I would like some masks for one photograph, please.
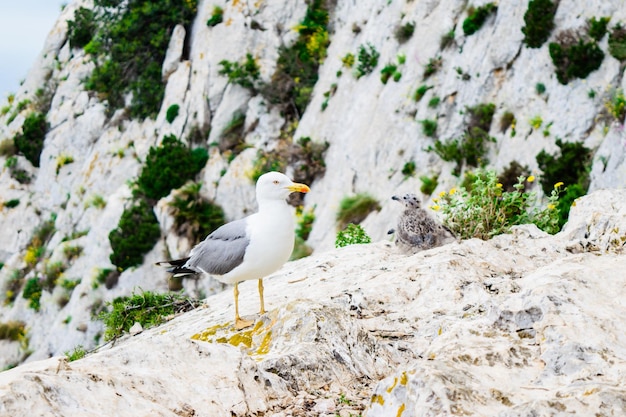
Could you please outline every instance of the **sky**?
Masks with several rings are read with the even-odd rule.
[[[11,1],[4,0],[0,6],[0,106],[5,103],[8,94],[16,92],[20,84],[25,78],[30,68],[43,48],[47,36],[60,14],[62,5],[70,3],[72,0],[23,0]]]

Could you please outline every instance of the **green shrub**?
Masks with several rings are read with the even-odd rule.
[[[517,184],[520,177],[529,177],[530,171],[528,166],[523,166],[516,161],[512,160],[509,165],[503,172],[498,175],[498,182],[502,184],[502,189],[506,191],[515,191],[515,185]],[[530,176],[531,178],[535,177]]]
[[[546,89],[545,84],[541,83],[537,83],[535,86],[535,90],[537,94],[541,95],[545,93]]]
[[[358,224],[364,220],[372,211],[379,211],[381,207],[377,200],[368,194],[361,193],[350,197],[344,197],[340,203],[340,208],[336,219],[340,230],[343,229],[347,224],[351,223]]]
[[[594,40],[586,41],[581,38],[576,39],[568,33],[562,33],[562,36],[557,37],[557,42],[549,43],[549,50],[555,69],[558,81],[562,84],[566,84],[574,78],[585,78],[593,71],[599,68],[605,55]]]
[[[210,17],[207,22],[207,26],[212,27],[223,22],[223,10],[222,8],[218,6],[214,6]]]
[[[494,138],[490,137],[488,133],[490,129],[495,110],[495,106],[492,102],[487,104],[480,104],[466,109],[469,116],[467,123],[466,131],[461,138],[451,139],[444,142],[437,140],[433,147],[428,147],[426,151],[434,152],[438,155],[445,161],[454,161],[456,164],[453,174],[459,176],[464,164],[473,167],[485,166],[488,162],[486,155],[488,151],[487,146],[489,142],[495,142]]]
[[[305,210],[302,206],[298,206],[296,209],[297,226],[296,227],[296,236],[304,241],[306,241],[310,235],[315,217],[314,211],[315,207]]]
[[[595,40],[599,42],[605,35],[607,31],[607,27],[611,17],[601,17],[599,20],[593,17],[587,21],[588,31],[589,36]]]
[[[64,353],[68,361],[70,362],[81,359],[85,357],[87,353],[83,346],[81,345],[80,345],[76,347],[71,351],[67,351]]]
[[[164,136],[161,146],[150,148],[146,161],[136,182],[138,192],[150,199],[157,200],[167,195],[173,189],[181,187],[184,183],[193,178],[205,165],[208,159],[208,152],[202,148],[190,149],[173,135]]]
[[[430,137],[435,137],[438,125],[436,120],[429,119],[425,119],[420,121],[420,122],[422,126],[422,131],[425,136]]]
[[[18,199],[12,199],[5,202],[4,202],[3,206],[7,208],[13,208],[17,207],[20,203],[20,200]]]
[[[273,171],[284,172],[287,166],[287,161],[285,155],[269,152],[262,150],[258,150],[257,157],[253,163],[251,174],[251,179],[254,183],[265,173]]]
[[[555,144],[559,147],[560,151],[555,154],[549,154],[544,150],[537,154],[536,159],[539,167],[543,173],[541,180],[542,189],[546,195],[550,194],[554,188],[556,184],[564,184],[566,195],[559,201],[558,210],[560,214],[559,225],[562,226],[567,220],[569,214],[570,204],[574,199],[585,194],[589,186],[589,175],[592,157],[592,151],[579,142],[563,142],[558,138]]]
[[[360,225],[350,223],[342,230],[337,234],[335,244],[336,248],[344,247],[349,245],[358,244],[364,244],[371,243],[371,239]]]
[[[437,57],[429,59],[429,60],[424,70],[423,79],[426,79],[437,72],[441,67],[442,65],[442,59],[439,55]]]
[[[225,218],[224,213],[221,207],[203,198],[199,193],[203,183],[189,183],[174,193],[172,201],[168,204],[172,209],[172,214],[174,218],[174,226],[178,229],[179,233],[186,235],[193,244],[197,244],[212,232],[225,223]]]
[[[46,120],[46,114],[34,112],[29,114],[26,118],[22,127],[22,132],[18,134],[14,137],[14,144],[18,151],[23,154],[25,158],[31,162],[35,167],[39,167],[40,161],[40,155],[43,149],[45,136],[47,133],[49,126]]]
[[[57,285],[57,281],[68,267],[62,262],[49,262],[45,261],[43,276],[44,275],[43,285],[46,289],[51,290]]]
[[[136,0],[128,2],[105,0],[95,0],[94,5],[96,16],[97,32],[93,38],[83,49],[91,55],[96,67],[84,86],[89,90],[96,91],[103,100],[107,100],[109,115],[118,109],[125,108],[125,97],[131,92],[132,98],[129,108],[130,116],[134,118],[155,117],[161,105],[165,87],[162,80],[161,69],[173,29],[178,24],[189,26],[196,14],[197,0],[174,0],[159,2],[148,0]]]
[[[245,145],[244,138],[245,114],[240,112],[236,112],[228,124],[226,125],[221,133],[219,141],[219,147],[221,151],[232,150],[236,156],[238,154],[244,149]]]
[[[28,300],[30,309],[31,308],[36,311],[40,311],[40,300],[42,293],[43,289],[38,277],[33,277],[26,281],[23,291],[22,295],[24,299]]]
[[[217,72],[221,75],[224,75],[228,77],[229,82],[236,84],[254,91],[259,87],[260,79],[260,68],[256,62],[255,58],[248,52],[245,59],[242,63],[225,60],[220,61],[219,64],[222,68]]]
[[[442,36],[440,40],[440,49],[443,50],[445,49],[453,43],[455,38],[455,30],[451,29],[443,35]]]
[[[415,22],[409,22],[405,24],[399,26],[394,30],[394,35],[396,39],[399,43],[403,43],[409,40],[413,35],[415,28]]]
[[[401,75],[397,70],[397,65],[389,63],[381,71],[381,80],[385,85],[389,79],[389,78],[393,77],[396,82],[399,80],[399,79],[400,78],[396,79],[396,74],[400,74]]]
[[[622,62],[626,60],[626,28],[622,27],[621,24],[617,24],[612,30],[609,35],[608,44],[609,53],[615,58]]]
[[[436,108],[439,104],[441,99],[439,97],[435,96],[430,99],[428,103],[428,107],[432,108]]]
[[[178,116],[180,107],[178,104],[171,104],[173,105],[169,106],[166,112],[166,118],[167,122],[171,124],[176,118]]]
[[[104,339],[109,340],[116,339],[129,330],[135,322],[140,323],[144,329],[158,325],[166,321],[175,314],[191,310],[200,305],[201,301],[192,299],[176,294],[158,294],[151,292],[142,292],[142,293],[124,297],[119,297],[107,304],[110,310],[101,312],[98,317],[104,323],[105,327]]]
[[[542,46],[548,38],[554,28],[554,18],[557,8],[558,2],[556,3],[550,0],[530,0],[528,4],[528,8],[524,16],[525,26],[521,28],[525,36],[523,41],[529,48],[538,48]]]
[[[9,321],[0,323],[0,340],[17,341],[22,340],[25,336],[25,323],[20,321]]]
[[[415,161],[410,161],[406,162],[403,167],[401,172],[404,176],[406,178],[414,176],[416,171],[416,165]]]
[[[493,13],[497,12],[497,6],[493,3],[488,3],[484,5],[477,8],[470,7],[468,11],[468,17],[464,21],[462,26],[465,35],[468,36],[473,34],[481,28],[487,18]]]
[[[626,98],[624,94],[623,90],[619,89],[620,90],[613,91],[609,100],[605,104],[608,111],[619,123],[623,124],[626,118]]]
[[[422,183],[421,188],[420,186],[420,191],[426,195],[431,195],[434,191],[436,188],[438,184],[438,175],[433,175],[432,177],[424,176],[420,176],[420,180]]]
[[[280,105],[283,114],[290,120],[299,119],[306,109],[310,101],[313,89],[318,79],[318,69],[326,57],[329,38],[327,26],[330,13],[325,8],[326,1],[318,0],[312,0],[309,4],[303,20],[297,27],[298,37],[291,47],[280,47],[276,69],[270,84],[262,89],[261,94],[271,103]]]
[[[378,64],[378,60],[380,55],[379,53],[371,43],[360,46],[358,50],[357,59],[358,62],[356,70],[356,77],[359,78],[372,72]]]
[[[419,102],[425,94],[429,89],[433,88],[433,86],[428,86],[424,84],[417,88],[417,89],[413,97],[416,102]]]
[[[74,20],[67,20],[68,34],[68,38],[71,48],[82,48],[90,42],[94,36],[97,30],[96,15],[93,10],[82,7],[79,8],[74,11]]]
[[[438,199],[432,199],[437,204],[431,207],[435,210],[441,210],[444,217],[444,224],[458,236],[463,239],[473,238],[488,239],[496,235],[508,232],[512,226],[522,224],[533,223],[546,232],[553,234],[560,230],[558,223],[558,213],[555,207],[559,197],[557,188],[550,194],[548,205],[544,208],[538,208],[536,193],[525,191],[526,185],[534,179],[520,176],[514,187],[514,191],[504,191],[502,185],[498,181],[495,171],[486,171],[480,170],[472,177],[471,192],[462,187],[458,190],[454,188],[447,193],[443,191]]]
[[[141,199],[123,212],[117,227],[109,233],[109,239],[111,247],[113,251],[110,257],[112,263],[122,270],[141,264],[146,253],[151,250],[161,235],[159,224],[153,212],[152,208],[145,200]]]

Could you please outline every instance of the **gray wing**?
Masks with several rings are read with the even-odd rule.
[[[220,275],[226,274],[242,263],[246,249],[249,243],[249,236],[246,235],[246,219],[241,219],[225,224],[210,234],[205,240],[194,247],[190,253],[190,257],[185,266],[194,269],[203,271],[209,274]]]

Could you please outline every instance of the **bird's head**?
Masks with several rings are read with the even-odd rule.
[[[398,201],[403,204],[408,208],[412,208],[417,209],[421,208],[421,203],[417,196],[414,194],[408,193],[401,197],[396,195],[392,196],[392,200]]]
[[[256,188],[257,200],[285,200],[292,192],[300,192],[305,193],[310,191],[310,188],[304,184],[294,182],[285,175],[278,172],[269,172],[259,177],[257,181]]]

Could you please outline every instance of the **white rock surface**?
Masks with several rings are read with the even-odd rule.
[[[121,274],[116,288],[93,287],[99,269],[111,268],[108,235],[115,227],[131,195],[129,185],[137,176],[149,149],[171,133],[186,141],[196,128],[202,133],[206,145],[219,141],[221,132],[238,110],[245,114],[245,150],[231,161],[228,154],[210,146],[210,159],[200,177],[204,182],[202,193],[222,206],[229,221],[255,211],[254,188],[249,176],[259,150],[273,151],[281,139],[284,120],[278,109],[219,74],[221,60],[238,61],[250,52],[259,64],[263,81],[271,81],[281,45],[289,46],[298,37],[295,29],[305,15],[308,3],[302,0],[232,1],[224,5],[224,23],[211,28],[205,25],[215,4],[200,0],[193,27],[175,29],[163,67],[167,90],[156,120],[128,120],[123,110],[108,119],[105,104],[82,84],[95,66],[83,51],[69,48],[66,22],[78,7],[91,7],[91,1],[75,1],[65,7],[7,113],[0,114],[0,143],[9,143],[20,130],[39,88],[48,87],[53,95],[47,120],[50,124],[39,169],[18,155],[18,166],[33,175],[31,184],[19,184],[8,172],[6,155],[0,155],[0,203],[19,198],[19,207],[0,209],[0,282],[4,296],[0,308],[0,322],[17,319],[27,324],[29,362],[60,355],[80,344],[94,348],[103,324],[90,318],[106,302],[140,289],[166,291],[167,275],[151,264],[170,255],[184,255],[190,244],[169,234],[146,255],[144,264]],[[317,178],[305,200],[306,209],[314,208],[316,218],[308,244],[321,254],[334,245],[338,206],[345,196],[365,192],[377,198],[383,207],[362,223],[375,242],[385,239],[387,230],[395,224],[399,208],[389,199],[392,194],[419,191],[421,175],[440,175],[436,193],[458,185],[459,179],[451,175],[452,165],[425,151],[435,141],[423,135],[419,120],[437,119],[439,139],[455,138],[463,134],[466,107],[493,101],[497,108],[490,133],[498,142],[490,146],[490,167],[501,171],[514,159],[540,176],[535,157],[540,150],[556,151],[555,138],[583,142],[595,151],[590,191],[601,190],[605,205],[592,204],[592,212],[579,211],[558,240],[560,247],[577,253],[586,263],[590,252],[620,252],[625,226],[609,226],[625,215],[616,189],[626,188],[626,138],[623,126],[605,116],[605,105],[613,90],[626,87],[626,80],[619,62],[607,53],[601,67],[584,80],[574,80],[564,87],[556,79],[546,44],[535,50],[523,46],[521,29],[527,2],[500,2],[496,16],[490,17],[476,34],[468,37],[461,32],[469,3],[459,0],[399,0],[390,2],[337,0],[330,17],[330,45],[309,105],[298,124],[292,138],[310,137],[315,142],[328,142],[325,177]],[[60,255],[66,240],[83,247],[83,253],[64,273],[65,278],[81,280],[66,305],[60,307],[58,293],[43,291],[41,313],[35,313],[19,294],[13,303],[5,303],[6,291],[16,272],[25,267],[24,257],[34,229],[55,214],[56,232],[47,247],[45,259]],[[590,17],[611,16],[611,24],[626,23],[626,10],[620,0],[560,2],[551,41],[561,29],[581,28]],[[340,59],[370,42],[381,55],[374,73],[357,79]],[[21,363],[24,352],[12,342],[0,341],[0,369]],[[380,83],[380,69],[387,63],[396,61],[399,54],[406,56],[399,82]],[[398,43],[393,32],[398,25],[415,21],[415,33],[406,43]],[[517,118],[515,137],[510,129],[500,133],[499,119],[508,110]],[[481,256],[495,243],[465,242],[458,247]],[[438,73],[423,81],[424,65],[439,55],[443,64]],[[327,403],[295,395],[302,407],[332,410]],[[223,288],[207,279],[195,291],[209,295]],[[399,373],[428,365],[397,359]],[[455,28],[454,44],[441,51],[440,38]],[[412,95],[422,83],[434,87],[417,103]],[[407,178],[400,172],[407,161],[416,162],[416,175]],[[167,109],[174,104],[179,105],[179,116],[170,123],[166,120]],[[542,129],[531,129],[530,118],[542,116]],[[73,162],[58,168],[59,156],[72,156]],[[41,274],[45,264],[41,262],[25,278]],[[23,111],[13,114],[17,103],[32,100]],[[100,196],[107,204],[99,209],[89,203]],[[428,107],[428,101],[435,96],[442,99],[437,108]],[[323,112],[324,93],[336,89]],[[387,376],[376,363],[372,378]],[[373,256],[370,267],[387,259],[381,254]],[[159,212],[162,230],[168,230],[167,217]],[[538,233],[525,230],[539,242],[548,241]],[[544,95],[536,94],[537,82],[546,86]],[[279,299],[278,311],[286,310],[287,299]],[[296,283],[281,289],[290,294]],[[606,36],[599,45],[607,52]],[[302,269],[314,260],[296,264]],[[422,255],[420,264],[432,258]],[[464,81],[459,71],[471,76]],[[230,302],[229,291],[222,302]]]
[[[254,281],[241,284],[240,304],[243,315],[256,320],[254,327],[236,333],[232,328],[232,293],[228,291],[208,297],[203,307],[177,317],[163,325],[122,339],[70,364],[61,357],[30,363],[0,374],[0,411],[3,415],[124,416],[149,415],[167,416],[294,415],[363,413],[368,416],[525,415],[623,415],[626,411],[626,308],[623,302],[626,292],[624,245],[603,250],[605,234],[617,229],[626,240],[626,216],[606,214],[607,193],[598,192],[578,200],[568,229],[552,237],[531,226],[516,227],[512,233],[486,241],[473,239],[406,256],[399,253],[389,242],[353,246],[321,253],[290,263],[266,282],[267,315],[252,315],[259,305]],[[571,253],[566,247],[580,238],[591,241],[598,250]],[[612,192],[617,213],[626,211],[626,191]],[[590,230],[585,238],[577,233],[583,226]]]

